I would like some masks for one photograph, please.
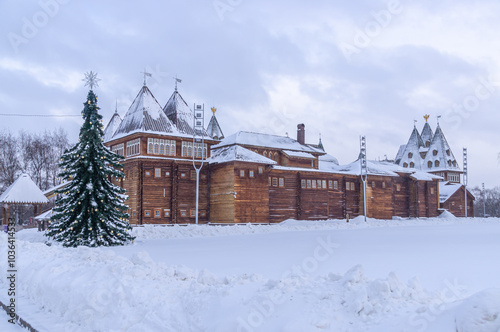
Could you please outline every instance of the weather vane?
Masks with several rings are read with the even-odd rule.
[[[213,113],[214,116],[217,110],[215,107],[212,107],[211,110]]]
[[[423,116],[425,117],[424,118],[426,122],[427,122],[430,116],[427,114]]]
[[[92,91],[93,87],[98,87],[98,81],[102,80],[98,78],[97,77],[97,73],[95,73],[92,71],[85,73],[85,78],[81,80],[84,81],[85,81],[85,86],[89,86]]]
[[[152,77],[152,74],[148,72],[147,73],[145,68],[144,70],[145,71],[140,73],[144,74],[144,80],[143,85],[146,86],[147,84],[147,80],[146,82],[147,77]]]
[[[175,91],[177,91],[177,83],[182,83],[182,80],[176,77],[178,76],[176,75],[177,76],[172,78],[175,80]]]

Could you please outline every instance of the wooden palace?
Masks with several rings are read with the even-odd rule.
[[[196,171],[193,166],[193,155],[198,164],[204,160],[199,179],[199,223],[276,223],[290,218],[303,220],[352,218],[364,213],[359,160],[347,165],[339,165],[336,159],[325,152],[321,141],[316,145],[305,143],[305,124],[297,125],[297,138],[241,131],[225,138],[215,115],[215,108],[207,128],[196,134],[204,139],[193,141],[195,114],[176,89],[163,108],[145,84],[122,119],[116,111],[106,127],[104,141],[111,150],[123,156],[125,178],[116,183],[127,189],[130,224],[182,224],[195,222]],[[400,148],[397,160],[380,162],[367,161],[368,177],[366,185],[367,217],[389,219],[396,217],[436,217],[444,207],[459,216],[462,210],[458,209],[460,197],[460,171],[454,159],[449,163],[444,150],[445,157],[431,158],[438,139],[445,137],[439,127],[434,134],[426,132],[429,143],[423,141],[415,127],[408,144]],[[430,170],[421,166],[427,165],[428,159],[435,166],[435,159],[451,168],[436,167]],[[421,159],[416,167],[416,155]],[[446,192],[445,200],[439,192]],[[426,155],[420,154],[427,146]]]

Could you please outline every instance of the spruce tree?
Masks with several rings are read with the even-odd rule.
[[[108,150],[103,144],[102,116],[98,112],[97,97],[92,90],[92,86],[96,84],[95,80],[91,85],[82,114],[84,123],[80,130],[79,142],[64,153],[59,164],[61,171],[58,176],[69,182],[68,186],[57,191],[58,197],[51,222],[46,236],[62,243],[65,247],[88,246],[109,246],[122,245],[133,242],[134,237],[130,235],[131,227],[128,221],[127,206],[123,203],[126,199],[125,190],[110,181],[111,176],[118,179],[124,177],[123,168],[119,161],[122,157]]]

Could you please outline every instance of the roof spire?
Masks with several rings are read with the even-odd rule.
[[[140,72],[144,74],[144,80],[143,85],[145,86],[147,85],[146,78],[147,77],[152,77],[152,74],[147,72],[146,73],[146,69],[144,69],[144,72]]]
[[[115,113],[119,113],[117,111],[117,100],[116,98],[115,105]]]
[[[177,77],[177,75],[174,77],[173,78],[175,81],[175,92],[177,92],[177,85],[178,83],[182,83],[182,80]]]
[[[418,120],[414,119],[414,128],[416,128],[416,125],[417,121]]]
[[[441,115],[438,115],[437,118],[437,126],[439,126],[439,120],[441,117]]]
[[[426,122],[428,122],[428,120],[430,116],[430,115],[427,114],[423,116]]]

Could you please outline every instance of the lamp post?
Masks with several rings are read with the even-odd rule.
[[[204,161],[205,156],[206,158],[206,153],[204,145],[204,105],[196,104],[194,106],[193,129],[193,145],[192,154],[193,166],[196,172],[196,197],[195,220],[196,224],[198,224],[199,212],[199,180],[201,168],[203,167]],[[201,159],[201,163],[197,167],[195,158],[198,157]]]
[[[463,178],[464,188],[465,214],[465,218],[469,217],[468,216],[467,201],[467,190],[468,176],[468,172],[467,167],[468,169],[467,160],[467,148],[463,148]]]
[[[487,216],[486,215],[485,210],[486,212],[485,203],[486,199],[485,186],[483,182],[482,184],[482,188],[483,204],[483,217]]]
[[[361,135],[360,140],[360,157],[359,155],[361,170],[361,177],[363,188],[363,199],[364,219],[366,223],[367,215],[366,190],[367,171],[366,150],[366,137]]]

